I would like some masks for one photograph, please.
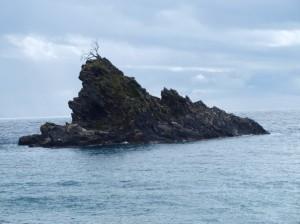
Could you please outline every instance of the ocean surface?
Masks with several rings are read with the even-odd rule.
[[[193,142],[184,144],[128,145],[100,148],[75,148],[53,149],[18,147],[16,143],[19,136],[39,132],[39,126],[47,120],[62,123],[68,119],[18,119],[0,120],[0,224],[11,223],[16,224],[51,224],[55,223],[64,224],[196,224],[206,223],[245,224],[251,223],[260,224],[300,224],[300,111],[285,112],[258,112],[238,114],[256,119],[272,134],[260,136],[248,136]]]

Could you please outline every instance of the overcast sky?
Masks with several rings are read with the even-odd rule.
[[[201,99],[210,106],[215,105],[231,112],[242,111],[300,109],[300,0],[191,0],[187,1],[173,0],[84,0],[0,0],[0,103],[0,117],[66,116],[70,114],[67,104],[68,100],[76,96],[81,86],[78,76],[82,62],[80,58],[83,52],[89,50],[92,40],[98,40],[100,44],[100,53],[109,59],[126,74],[135,77],[152,94],[159,96],[163,87],[174,88],[184,95],[188,95],[194,100]]]

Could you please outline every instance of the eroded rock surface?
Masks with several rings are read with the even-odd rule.
[[[226,112],[216,107],[209,108],[201,101],[193,102],[187,97],[182,97],[173,89],[163,89],[161,93],[161,98],[153,97],[132,78],[126,76],[107,59],[99,57],[93,60],[88,60],[82,67],[79,78],[82,82],[83,86],[78,96],[69,102],[69,106],[72,110],[72,123],[63,126],[51,123],[47,123],[41,126],[41,134],[21,137],[19,140],[20,145],[51,147],[102,145],[125,143],[176,142],[197,140],[222,137],[228,137],[252,134],[267,134],[268,132],[261,126],[253,120],[246,118],[242,118]]]

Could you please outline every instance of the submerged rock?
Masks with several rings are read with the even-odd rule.
[[[92,60],[88,60],[82,67],[79,78],[82,82],[83,87],[80,91],[78,96],[68,103],[72,111],[72,124],[58,125],[51,123],[47,123],[41,126],[41,134],[21,137],[19,140],[19,145],[50,147],[102,145],[129,143],[172,142],[190,141],[222,137],[228,137],[252,134],[266,134],[268,133],[264,128],[254,121],[248,118],[242,118],[226,112],[216,107],[209,108],[201,101],[193,102],[187,97],[183,97],[178,94],[176,90],[163,88],[160,99],[151,95],[136,82],[134,78],[126,76],[108,60],[104,58],[99,57]]]

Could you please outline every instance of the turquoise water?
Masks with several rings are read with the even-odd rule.
[[[248,223],[300,223],[300,112],[261,112],[244,114],[259,121],[272,135],[251,136],[203,141],[183,144],[167,144],[94,148],[80,148],[50,149],[19,147],[16,143],[19,136],[37,132],[40,124],[45,120],[0,120],[0,223],[32,224],[41,223],[74,223],[95,224],[93,223],[126,224],[147,223],[151,224]],[[62,118],[53,120],[62,123]]]

